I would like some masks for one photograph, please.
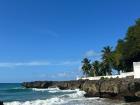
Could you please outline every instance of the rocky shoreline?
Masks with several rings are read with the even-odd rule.
[[[112,79],[103,78],[99,80],[81,80],[63,81],[41,81],[27,82],[23,82],[22,85],[23,86],[27,88],[53,88],[58,87],[58,88],[63,90],[68,89],[77,89],[77,88],[86,92],[85,97],[96,97],[107,98],[116,99],[125,100],[127,102],[133,102],[140,101],[140,79],[134,79],[134,77],[128,77],[124,78],[110,78]]]

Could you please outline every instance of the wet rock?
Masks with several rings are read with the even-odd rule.
[[[139,91],[135,93],[135,96],[140,97],[140,91]]]
[[[4,105],[2,101],[0,101],[0,105]]]
[[[135,102],[140,101],[140,97],[134,96],[124,96],[124,100],[127,102]]]

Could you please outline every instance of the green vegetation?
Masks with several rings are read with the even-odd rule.
[[[92,72],[91,74],[91,67],[90,60],[89,60],[86,58],[84,58],[82,62],[83,64],[82,68],[84,75],[89,76],[91,76]]]
[[[107,78],[101,77],[100,80],[108,80],[110,78],[105,77]]]
[[[106,48],[105,46],[101,52],[102,52],[102,60],[103,66],[102,64],[104,71],[105,69],[105,75],[111,75],[112,67],[112,63],[113,59],[112,54],[112,47],[108,46]]]
[[[84,58],[83,62],[82,60],[83,65],[82,67],[83,73],[87,76],[98,76],[111,75],[112,69],[114,69],[118,71],[118,74],[120,71],[127,72],[133,71],[133,62],[137,62],[140,61],[140,19],[137,19],[135,23],[135,25],[129,27],[127,31],[126,35],[124,39],[119,39],[117,45],[113,51],[112,48],[113,47],[108,46],[104,47],[102,51],[101,49],[102,55],[102,60],[101,62],[97,61],[91,62],[88,58]]]
[[[101,74],[100,71],[101,67],[100,69],[100,62],[98,61],[94,61],[96,62],[92,62],[91,66],[92,64],[92,70],[94,74],[94,76],[97,76]]]

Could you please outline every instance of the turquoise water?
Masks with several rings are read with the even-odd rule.
[[[21,86],[21,84],[17,83],[0,83],[0,100],[5,101],[3,102],[19,101],[30,101],[32,100],[43,99],[41,100],[51,98],[55,96],[56,97],[60,95],[71,94],[75,92],[76,91],[71,91],[59,92],[58,90],[60,90],[55,88],[53,89],[27,89]],[[57,93],[56,90],[58,91]]]
[[[0,83],[0,100],[4,102],[4,105],[130,105],[128,104],[123,102],[105,99],[97,98],[85,98],[84,96],[85,92],[83,91],[77,90],[79,89],[73,90],[61,90],[57,88],[41,89],[27,89],[21,86],[21,84],[16,83],[12,84],[6,83]],[[137,104],[132,104],[132,105],[136,105]],[[139,105],[139,102],[138,104]]]

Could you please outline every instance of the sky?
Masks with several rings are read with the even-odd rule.
[[[136,19],[140,17],[140,0],[1,0],[0,3],[0,82],[10,83],[17,82],[29,81],[40,80],[70,80],[75,79],[77,75],[81,75],[81,61],[84,57],[88,57],[94,60],[100,59],[100,52],[104,46],[111,45],[109,46],[115,47],[118,39],[124,38],[128,27],[134,24]]]

